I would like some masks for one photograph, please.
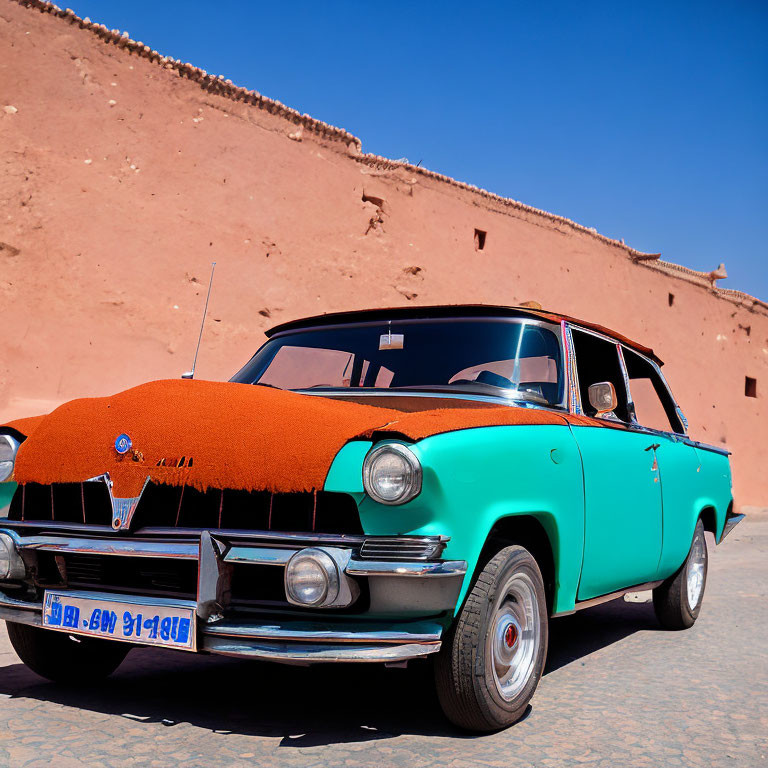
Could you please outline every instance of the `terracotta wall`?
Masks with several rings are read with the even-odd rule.
[[[736,500],[743,504],[768,505],[768,479],[760,449],[768,436],[768,308],[746,296],[711,290],[698,274],[634,260],[638,252],[577,225],[408,166],[362,155],[355,138],[217,80],[213,82],[103,29],[95,32],[72,15],[43,13],[8,0],[0,0],[0,310],[0,419],[32,415],[76,396],[110,393],[149,379],[175,377],[191,366],[211,260],[219,264],[198,368],[199,378],[228,378],[263,341],[263,329],[290,318],[326,311],[381,305],[474,302],[514,304],[533,298],[550,308],[606,324],[654,347],[666,363],[666,374],[689,419],[693,436],[733,450]],[[757,380],[757,398],[745,397],[745,376]],[[475,229],[487,232],[483,250],[476,250]]]

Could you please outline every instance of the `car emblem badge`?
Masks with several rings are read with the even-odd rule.
[[[113,529],[118,530],[128,527],[132,517],[137,507],[141,497],[139,496],[132,498],[112,498],[112,504],[113,518],[112,525]]]
[[[132,439],[126,434],[124,433],[119,435],[116,439],[114,444],[116,452],[120,455],[125,455],[132,447]]]

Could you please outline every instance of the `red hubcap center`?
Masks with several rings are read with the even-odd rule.
[[[518,634],[516,627],[512,624],[509,624],[505,632],[504,639],[506,644],[508,648],[512,648],[515,644],[517,642]]]

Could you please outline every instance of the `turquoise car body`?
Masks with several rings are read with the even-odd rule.
[[[540,425],[483,427],[435,435],[409,446],[423,464],[423,491],[413,500],[395,508],[375,502],[364,494],[361,477],[362,460],[373,444],[362,441],[348,443],[335,458],[324,489],[355,494],[359,498],[361,519],[366,535],[449,536],[444,557],[470,563],[455,610],[460,608],[489,535],[503,523],[522,517],[535,519],[546,534],[552,553],[554,570],[552,614],[567,614],[580,602],[630,586],[666,579],[680,567],[688,552],[699,516],[719,541],[732,499],[728,456],[679,437],[643,431],[634,433],[597,427]],[[653,440],[660,441],[656,470],[652,470],[653,453],[644,450]]]

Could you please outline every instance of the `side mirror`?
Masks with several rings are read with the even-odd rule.
[[[596,410],[596,416],[600,416],[604,414],[615,410],[618,404],[616,392],[614,385],[610,382],[599,382],[589,386],[588,391],[590,405]]]

